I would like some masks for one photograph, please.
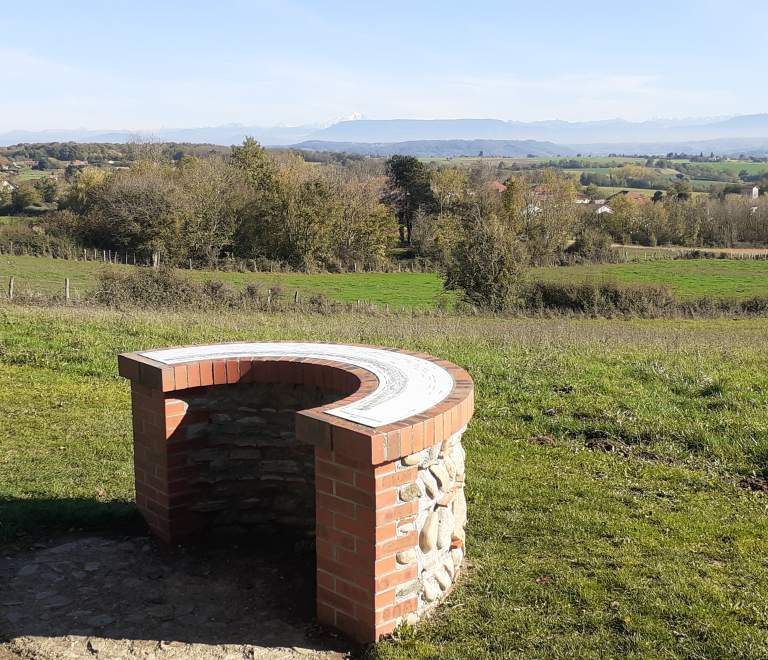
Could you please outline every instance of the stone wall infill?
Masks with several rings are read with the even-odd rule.
[[[187,414],[208,417],[187,429],[187,438],[201,440],[201,448],[189,452],[189,466],[199,466],[199,473],[189,480],[196,492],[195,501],[189,509],[199,517],[198,531],[207,534],[213,532],[215,539],[248,536],[257,539],[262,547],[271,540],[283,539],[281,546],[285,547],[285,536],[295,541],[313,540],[315,532],[315,467],[314,446],[297,440],[295,433],[295,415],[297,411],[329,404],[343,398],[345,394],[324,388],[278,383],[274,384],[241,384],[234,386],[213,386],[182,392],[178,398],[186,407]]]

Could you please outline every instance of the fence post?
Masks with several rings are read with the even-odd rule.
[[[295,293],[294,302],[297,303],[298,303],[299,297],[299,292],[298,289]]]
[[[13,299],[14,287],[14,278],[15,277],[11,276],[9,282],[8,293],[9,299]]]
[[[69,278],[65,278],[65,298],[68,302],[70,299],[70,280]]]
[[[190,257],[189,262],[189,269],[192,270],[192,260]]]

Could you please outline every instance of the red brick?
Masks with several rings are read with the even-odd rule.
[[[418,534],[414,531],[407,535],[376,545],[375,552],[375,556],[377,559],[393,555],[400,551],[415,547],[418,542]]]
[[[351,469],[337,465],[337,464],[320,460],[316,460],[316,475],[322,475],[340,482],[352,485],[354,482],[354,473]]]
[[[316,491],[319,493],[325,493],[333,496],[334,490],[334,481],[321,476],[319,477],[316,476],[315,480],[316,484]]]
[[[396,526],[394,523],[379,527],[361,523],[341,515],[337,515],[335,519],[335,527],[339,530],[360,538],[373,542],[379,542],[396,537]]]
[[[198,363],[188,363],[187,366],[187,382],[188,388],[196,388],[200,386],[200,368]]]
[[[336,626],[358,641],[364,643],[369,642],[372,640],[378,641],[376,634],[376,628],[373,622],[373,619],[361,621],[357,618],[340,611],[336,613]]]
[[[348,550],[354,550],[356,547],[356,541],[355,537],[335,529],[329,528],[324,525],[317,524],[316,529],[317,538],[321,539]]]
[[[200,375],[200,386],[209,386],[214,384],[213,374],[213,370],[212,361],[209,360],[199,361]]]
[[[322,603],[317,603],[317,616],[319,621],[335,626],[336,626],[336,610],[330,606]]]
[[[432,447],[435,443],[435,424],[433,418],[427,418],[424,422],[424,448]]]
[[[312,411],[303,411],[296,414],[295,419],[295,430],[296,436],[300,441],[309,443],[325,450],[330,451],[332,447],[331,432],[331,424],[319,414]]]
[[[188,407],[186,402],[176,399],[166,399],[163,413],[166,416],[170,416],[184,414],[186,413]]]
[[[240,364],[238,359],[227,359],[225,365],[226,363],[226,383],[231,384],[238,383],[240,379]]]
[[[186,389],[188,385],[187,374],[187,368],[185,364],[181,364],[173,366],[174,382],[173,390],[179,390]]]
[[[418,600],[415,596],[414,598],[391,605],[376,613],[376,623],[378,624],[393,620],[410,613],[416,610],[418,606]]]
[[[318,569],[343,580],[354,581],[355,577],[355,569],[350,566],[331,559],[325,556],[317,556],[317,563]]]
[[[383,575],[376,578],[374,584],[374,591],[378,593],[385,590],[392,589],[406,582],[416,579],[419,574],[419,566],[415,563],[406,568],[392,572],[387,575]]]
[[[336,580],[332,575],[327,573],[323,571],[318,570],[316,576],[317,584],[331,591],[335,591],[335,584]]]
[[[353,518],[355,514],[355,505],[352,503],[328,494],[320,492],[316,493],[316,501],[317,507]]]
[[[240,383],[253,383],[253,363],[251,357],[244,357],[240,359],[239,369],[240,371]]]
[[[370,608],[374,607],[374,594],[351,583],[343,580],[338,580],[336,583],[336,593],[350,600]],[[389,604],[391,603],[386,603],[385,606]]]
[[[213,370],[213,379],[215,385],[222,385],[227,383],[226,376],[226,363],[221,360],[216,360],[212,362]]]
[[[132,381],[139,381],[140,373],[139,363],[130,357],[125,355],[118,355],[118,371],[119,375]]]
[[[340,612],[345,612],[348,614],[354,614],[354,603],[348,599],[320,586],[317,587],[317,602],[329,605]]]
[[[409,468],[380,477],[376,478],[376,488],[377,492],[386,490],[404,485],[412,482],[416,480],[418,476],[418,466],[414,466]]]
[[[399,429],[394,429],[386,432],[386,450],[385,454],[388,460],[393,460],[401,456],[400,442],[401,438]]]
[[[335,483],[336,489],[335,487],[336,496],[354,503],[371,507],[376,506],[376,493],[357,489],[342,483]]]

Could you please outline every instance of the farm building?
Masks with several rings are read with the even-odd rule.
[[[606,202],[610,202],[610,200],[622,195],[639,205],[645,205],[646,201],[645,197],[637,193],[627,190],[623,190],[618,193],[607,198]]]
[[[746,184],[742,189],[741,194],[751,199],[757,199],[759,195],[759,187],[755,184]]]

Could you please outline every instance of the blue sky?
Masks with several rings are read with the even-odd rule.
[[[620,117],[636,121],[655,117],[712,116],[768,112],[768,71],[765,66],[768,7],[766,0],[649,0],[631,2],[523,1],[428,2],[392,0],[385,2],[220,0],[216,3],[191,0],[39,0],[4,4],[0,17],[0,61],[3,73],[0,130],[80,127],[143,130],[162,127],[192,127],[237,123],[259,125],[320,123],[357,110],[371,119],[486,117],[527,121],[551,119],[578,121]]]

